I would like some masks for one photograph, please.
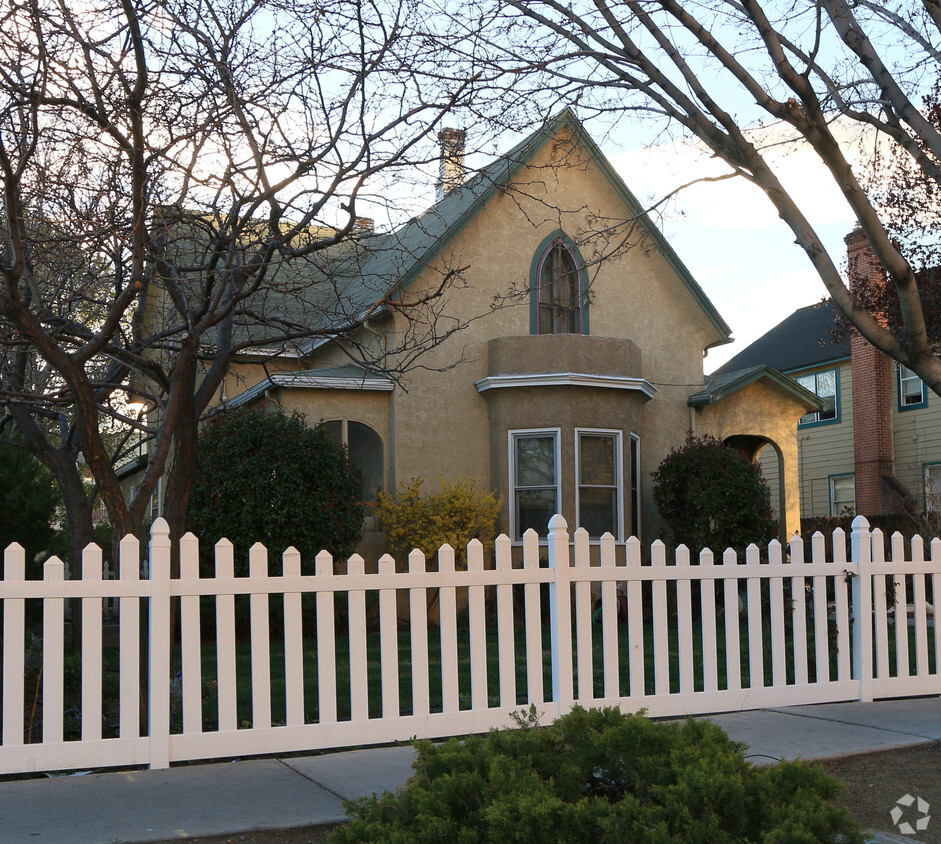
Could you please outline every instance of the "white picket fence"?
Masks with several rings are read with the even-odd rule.
[[[181,539],[181,577],[171,579],[168,528],[162,518],[154,522],[149,550],[149,579],[142,579],[138,541],[129,537],[121,543],[118,580],[102,580],[101,549],[90,545],[83,555],[83,580],[64,580],[61,560],[46,562],[43,580],[24,580],[24,552],[16,544],[6,550],[0,591],[3,619],[0,773],[133,765],[162,768],[181,760],[289,752],[480,732],[513,723],[512,715],[533,703],[545,723],[577,705],[646,709],[653,716],[708,713],[770,706],[941,693],[941,641],[936,633],[933,608],[941,573],[941,541],[934,539],[928,561],[921,538],[891,537],[891,560],[885,561],[883,538],[863,517],[854,520],[849,555],[844,531],[834,532],[832,560],[825,560],[823,535],[815,534],[808,560],[801,539],[792,540],[787,560],[779,543],[746,551],[744,563],[730,550],[718,561],[706,550],[694,561],[682,545],[669,565],[663,544],[654,542],[645,566],[637,539],[629,539],[620,559],[612,537],[592,545],[583,529],[570,538],[563,517],[555,516],[543,544],[532,530],[524,538],[522,568],[513,568],[511,541],[500,536],[494,548],[495,568],[485,570],[481,543],[469,544],[467,571],[455,571],[453,550],[444,545],[431,572],[419,551],[409,556],[408,571],[398,572],[390,556],[380,559],[378,573],[365,573],[362,557],[352,556],[346,574],[336,575],[329,553],[316,556],[316,575],[302,576],[300,555],[291,548],[283,556],[283,574],[269,577],[267,551],[259,544],[250,551],[249,577],[235,577],[232,545],[224,540],[215,547],[215,577],[199,577],[197,538]],[[64,631],[67,598],[82,599],[80,735],[65,730]],[[103,732],[103,604],[117,601],[119,630],[119,722],[114,737]],[[26,608],[30,600],[42,601],[41,697],[37,702],[25,686]],[[238,676],[235,607],[236,595],[250,596],[250,670]],[[272,666],[270,595],[283,605],[283,666]],[[147,730],[140,731],[142,618],[146,618]],[[215,636],[201,641],[200,600],[215,602]],[[272,678],[283,676],[285,704],[272,720]],[[379,633],[367,633],[367,596],[378,596]],[[171,603],[179,600],[180,638],[175,650],[171,643]],[[428,594],[439,597],[440,627],[428,627]],[[335,593],[342,593],[349,624],[337,626]],[[215,676],[202,677],[206,650],[215,651]],[[303,614],[312,612],[315,637],[302,639]],[[250,716],[238,712],[238,690],[250,696]],[[215,684],[216,699],[203,703],[204,683]],[[408,605],[407,630],[400,630],[400,608]],[[39,707],[42,733],[28,728]],[[203,726],[210,704],[218,724]],[[540,552],[548,552],[548,567],[540,567]],[[461,679],[461,658],[470,666]]]

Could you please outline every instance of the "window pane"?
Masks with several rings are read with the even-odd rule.
[[[821,396],[824,402],[824,406],[818,415],[819,419],[823,420],[836,418],[836,411],[835,396]]]
[[[637,437],[632,435],[630,439],[630,452],[631,522],[628,532],[632,535],[640,537],[640,466],[639,441]]]
[[[899,369],[901,404],[906,405],[921,404],[924,399],[923,387],[923,383],[920,377],[906,367],[900,365]]]
[[[838,419],[836,402],[837,388],[837,370],[827,370],[821,372],[800,376],[795,379],[799,385],[816,394],[823,402],[823,408],[818,412],[807,413],[800,420],[801,425],[824,420]]]
[[[855,475],[846,475],[848,476],[834,477],[830,479],[831,493],[831,514],[838,515],[852,511],[855,507]]]
[[[548,523],[556,511],[556,493],[554,489],[548,490],[531,490],[517,490],[517,529],[521,537],[527,529],[532,528],[544,537],[548,531]]]
[[[542,262],[538,283],[539,321],[539,333],[579,333],[581,329],[581,295],[578,269],[568,248],[562,242],[556,242],[551,247]]]
[[[582,484],[603,485],[612,485],[616,484],[615,438],[610,436],[580,435],[580,468]]]
[[[555,436],[540,436],[538,437],[517,437],[515,441],[516,445],[516,457],[517,465],[516,482],[518,487],[549,486],[554,486],[556,482],[555,475]]]
[[[835,397],[836,391],[836,374],[835,370],[828,370],[816,374],[816,394],[822,398],[827,397]]]
[[[330,420],[325,422],[320,423],[320,427],[324,428],[327,433],[338,443],[342,444],[342,420]]]
[[[615,489],[581,488],[579,499],[579,506],[580,526],[586,529],[592,537],[599,537],[608,531],[617,537],[617,523],[616,516],[617,494]]]

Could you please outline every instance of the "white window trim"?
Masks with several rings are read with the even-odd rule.
[[[900,363],[897,363],[897,390],[898,392],[897,403],[900,410],[922,407],[925,405],[927,399],[925,382],[914,372]],[[903,385],[907,381],[917,381],[920,388],[919,398],[918,401],[908,403],[904,400],[905,396]],[[906,372],[910,373],[908,375],[904,374]]]
[[[624,535],[624,474],[623,431],[615,429],[575,428],[575,499],[576,529],[580,524],[581,461],[580,436],[584,434],[613,437],[615,441],[616,514],[616,524],[615,539],[619,542],[623,541]],[[592,543],[600,542],[600,537],[592,537]]]
[[[638,433],[630,432],[630,443],[636,443],[636,457],[637,479],[636,488],[637,492],[636,507],[631,499],[631,510],[632,520],[636,509],[637,524],[632,525],[633,536],[641,541],[641,528],[643,516],[643,497],[641,464],[642,466],[641,438]],[[628,481],[628,489],[632,496],[634,491],[634,469],[633,460],[627,469],[630,473]]]
[[[830,475],[828,479],[829,482],[830,516],[841,516],[841,511],[837,509],[837,502],[835,496],[835,481],[842,480],[849,478],[853,479],[854,490],[852,502],[852,507],[855,512],[856,505],[855,478],[855,473],[842,473],[840,474]],[[845,506],[845,502],[840,502]]]
[[[518,438],[552,435],[554,439],[554,447],[556,500],[555,513],[561,512],[562,471],[561,466],[561,427],[553,428],[515,429],[508,431],[508,456],[510,501],[509,502],[509,525],[511,541],[517,545],[522,545],[522,537],[517,528],[517,472],[515,443]],[[539,532],[540,543],[544,545],[547,541],[548,524],[544,530]]]

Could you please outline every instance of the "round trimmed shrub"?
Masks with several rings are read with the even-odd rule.
[[[310,428],[300,414],[252,410],[220,413],[209,420],[200,433],[198,468],[189,503],[188,526],[199,538],[206,566],[212,566],[211,547],[224,536],[234,544],[236,575],[248,574],[248,549],[257,541],[267,546],[271,568],[280,572],[280,554],[291,545],[301,552],[302,570],[306,575],[314,572],[314,556],[323,549],[341,559],[351,554],[362,536],[364,514],[359,473],[350,462],[346,448],[334,440],[324,428]]]
[[[677,544],[684,544],[695,553],[707,547],[718,553],[728,548],[740,550],[752,543],[763,545],[775,537],[776,527],[768,485],[757,464],[711,435],[688,438],[684,445],[669,453],[652,475],[655,483],[654,497],[661,515],[667,523]]]

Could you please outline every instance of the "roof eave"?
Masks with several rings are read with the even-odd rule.
[[[766,380],[779,389],[802,403],[810,410],[820,410],[824,403],[813,393],[800,385],[790,377],[768,365],[763,365],[742,371],[740,376],[725,383],[718,389],[708,393],[704,391],[689,396],[688,405],[692,407],[700,407],[712,405],[734,393],[759,380]]]

